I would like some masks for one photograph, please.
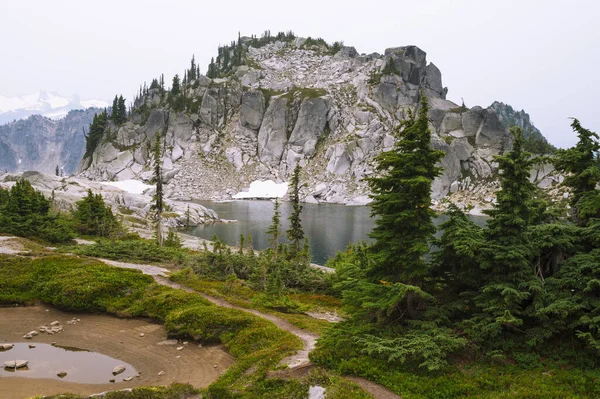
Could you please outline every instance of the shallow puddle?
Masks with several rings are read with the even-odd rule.
[[[95,384],[108,383],[112,378],[116,382],[120,382],[129,377],[137,377],[137,372],[132,365],[99,353],[77,348],[54,346],[46,344],[33,342],[31,343],[16,343],[12,349],[0,352],[0,377],[11,377],[48,378],[78,383]],[[28,360],[28,367],[17,369],[7,369],[3,367],[4,361]],[[125,366],[125,371],[116,375],[112,374],[114,368],[120,365]],[[62,379],[56,375],[61,372],[68,373]],[[32,343],[36,348],[28,348]]]

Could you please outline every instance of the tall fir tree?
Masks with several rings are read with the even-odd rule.
[[[280,204],[277,196],[275,199],[274,208],[271,225],[266,232],[270,237],[269,242],[274,252],[277,253],[278,251],[279,245],[280,229],[281,225],[280,220],[280,209],[279,211]]]
[[[164,208],[163,190],[162,163],[162,149],[161,134],[159,130],[156,134],[155,141],[153,148],[154,167],[153,180],[156,186],[155,193],[152,198],[153,204],[152,202],[151,210],[153,211],[156,225],[156,238],[157,242],[161,247],[163,244],[162,219],[162,215]]]
[[[484,232],[485,244],[481,249],[480,266],[484,271],[478,295],[474,299],[479,312],[473,318],[475,329],[482,334],[481,339],[491,339],[504,333],[517,331],[524,322],[524,305],[540,283],[536,278],[531,264],[532,250],[528,229],[537,218],[540,207],[535,198],[537,188],[529,179],[532,165],[537,162],[524,148],[524,139],[522,129],[517,126],[510,129],[514,138],[512,150],[504,155],[495,157],[500,173],[500,181],[501,189],[497,192],[496,201],[492,209],[484,212],[490,217],[487,223],[487,228]]]
[[[180,91],[180,79],[178,75],[176,74],[173,78],[172,82],[171,93],[172,96],[176,96],[179,95]]]
[[[572,218],[580,225],[585,225],[592,218],[600,218],[600,196],[596,188],[600,181],[600,147],[599,136],[595,133],[582,127],[578,119],[573,119],[571,126],[578,136],[578,143],[572,148],[558,150],[555,159],[556,168],[566,174],[563,184],[571,189],[572,193],[570,200]]]
[[[301,223],[301,213],[303,208],[300,204],[299,192],[300,186],[300,175],[301,169],[299,165],[296,165],[292,177],[290,184],[292,189],[290,196],[290,201],[292,205],[292,212],[289,218],[290,225],[286,233],[290,248],[290,252],[292,256],[296,256],[299,254],[303,244],[305,235]]]

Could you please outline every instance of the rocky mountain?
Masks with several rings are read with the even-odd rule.
[[[15,172],[33,170],[54,174],[57,164],[64,174],[73,174],[85,151],[85,143],[84,128],[87,132],[94,115],[100,109],[90,108],[84,111],[80,110],[69,111],[63,119],[53,120],[43,116],[36,115],[0,126],[0,171]]]
[[[433,146],[446,152],[442,162],[445,171],[434,183],[433,198],[439,200],[449,194],[468,193],[482,189],[480,197],[485,198],[492,190],[496,167],[492,157],[510,148],[512,142],[507,127],[516,116],[506,117],[507,107],[496,103],[489,108],[460,106],[446,99],[447,89],[443,86],[441,71],[426,59],[426,53],[415,45],[386,49],[383,54],[359,54],[354,48],[327,44],[321,40],[281,36],[281,40],[262,40],[243,38],[235,45],[221,49],[217,64],[211,64],[208,74],[219,77],[192,76],[193,65],[179,93],[169,92],[155,84],[141,94],[128,121],[120,126],[110,125],[93,155],[81,161],[80,171],[85,177],[104,180],[150,179],[151,146],[157,133],[164,135],[166,192],[171,198],[229,198],[256,180],[267,179],[285,182],[298,162],[302,167],[303,194],[308,202],[362,204],[368,202],[368,188],[363,178],[374,174],[374,159],[379,152],[393,148],[394,140],[392,132],[410,111],[415,112],[421,94],[429,99]],[[224,58],[238,60],[238,65],[228,67]],[[517,115],[532,126],[525,113]]]
[[[35,115],[40,115],[55,120],[65,117],[70,111],[91,108],[104,108],[110,106],[107,102],[100,100],[81,100],[77,94],[70,97],[63,97],[56,93],[50,93],[43,91],[38,92],[23,96],[11,97],[0,95],[0,125],[26,118]]]

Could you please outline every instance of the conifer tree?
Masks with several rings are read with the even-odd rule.
[[[118,117],[118,97],[116,94],[113,100],[111,111],[111,117],[110,119],[115,123],[117,123]]]
[[[280,220],[279,201],[276,196],[274,206],[274,212],[272,218],[272,222],[269,228],[266,232],[270,237],[269,241],[274,252],[276,253],[278,252],[279,244],[280,226],[281,228]]]
[[[428,126],[428,103],[423,95],[417,119],[412,115],[400,125],[396,133],[397,141],[394,149],[380,154],[377,158],[377,169],[382,176],[368,179],[372,194],[372,216],[380,216],[375,222],[375,227],[370,236],[376,240],[372,248],[376,265],[368,272],[373,281],[403,282],[417,285],[427,273],[428,266],[424,257],[429,251],[428,245],[436,230],[432,221],[434,214],[431,208],[431,185],[435,177],[439,175],[441,169],[436,166],[443,156],[443,152],[431,149],[431,133]]]
[[[600,196],[596,187],[600,180],[600,170],[599,159],[600,147],[599,136],[595,133],[582,127],[580,123],[577,119],[573,119],[571,126],[578,136],[580,141],[572,148],[558,150],[555,160],[555,165],[557,169],[567,174],[562,184],[572,189],[572,194],[570,202],[572,210],[572,216],[575,221],[583,225],[592,217],[600,218]]]
[[[180,79],[178,75],[176,74],[173,78],[172,83],[171,94],[172,96],[176,96],[179,95],[180,91]]]
[[[164,207],[163,194],[162,162],[162,148],[160,130],[156,134],[154,148],[153,147],[154,169],[153,180],[156,185],[156,189],[152,199],[153,203],[151,209],[154,213],[156,225],[156,239],[158,244],[162,246],[163,245],[162,222],[162,215]]]
[[[431,184],[441,169],[435,165],[442,159],[443,152],[431,149],[431,134],[429,127],[427,97],[422,96],[417,118],[410,112],[408,119],[401,123],[395,133],[397,141],[393,150],[381,153],[376,159],[379,176],[367,180],[372,192],[371,214],[377,217],[371,236],[375,241],[371,249],[373,264],[366,272],[366,282],[348,293],[348,299],[355,302],[353,306],[368,317],[375,317],[380,324],[392,320],[400,320],[404,317],[416,318],[422,301],[429,296],[424,290],[425,278],[430,270],[425,256],[429,251],[429,244],[436,230],[432,221],[434,214],[431,208]]]
[[[531,167],[537,160],[524,150],[524,140],[521,127],[514,127],[509,129],[514,137],[513,148],[507,154],[495,157],[501,171],[500,180],[501,190],[497,192],[496,201],[493,208],[484,212],[490,216],[484,235],[486,242],[481,249],[481,268],[485,271],[482,275],[481,287],[475,301],[476,306],[482,311],[473,318],[476,328],[483,334],[483,338],[496,337],[504,331],[513,331],[523,324],[523,306],[525,301],[531,297],[531,293],[538,282],[531,266],[532,248],[527,229],[537,217],[539,207],[534,197],[537,188],[529,179]]]
[[[301,213],[303,208],[300,204],[299,192],[300,184],[300,173],[301,169],[298,163],[295,167],[291,181],[291,185],[292,191],[290,196],[290,200],[293,209],[291,214],[289,217],[290,226],[286,233],[289,243],[292,256],[298,255],[302,247],[304,239],[304,232],[301,223]]]
[[[84,158],[90,157],[93,153],[97,146],[100,142],[104,134],[106,127],[108,119],[108,114],[105,108],[102,113],[94,115],[92,123],[90,125],[89,132],[86,138],[86,150]]]
[[[126,107],[125,100],[121,94],[118,99],[117,107],[118,109],[117,118],[116,123],[120,125],[121,124],[125,123],[127,118],[127,111]]]

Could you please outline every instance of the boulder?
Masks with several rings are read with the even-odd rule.
[[[328,100],[324,98],[318,97],[316,98],[307,98],[302,101],[297,119],[288,144],[294,147],[299,147],[301,153],[309,157],[313,155],[317,141],[322,135],[327,123],[327,117],[330,105]]]
[[[4,361],[4,367],[10,369],[17,369],[26,367],[28,364],[28,360],[11,360],[7,361]]]
[[[255,130],[260,128],[265,110],[265,101],[263,93],[259,90],[253,90],[243,93],[240,110],[240,122],[242,126]]]
[[[151,111],[145,126],[145,130],[147,138],[149,139],[153,138],[157,131],[164,133],[168,120],[169,114],[167,110],[156,108]]]
[[[272,98],[263,118],[258,137],[258,156],[262,162],[272,162],[277,163],[281,160],[287,140],[287,105],[288,101],[286,98],[279,97]]]
[[[126,369],[127,368],[123,365],[119,365],[115,367],[112,372],[113,375],[117,375],[124,372]]]
[[[484,119],[482,124],[476,135],[476,145],[479,147],[490,147],[501,151],[505,145],[505,138],[508,134],[506,127],[500,121],[497,114],[491,109],[488,109],[483,112]]]
[[[462,114],[462,124],[464,133],[466,137],[475,137],[481,128],[483,124],[485,117],[485,112],[480,106],[476,106]]]
[[[425,85],[431,89],[434,93],[440,97],[445,99],[447,91],[442,84],[442,80],[441,71],[433,63],[429,63],[425,69]]]

